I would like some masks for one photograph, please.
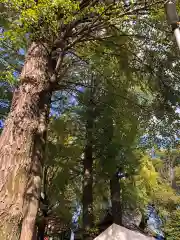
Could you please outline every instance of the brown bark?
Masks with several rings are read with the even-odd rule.
[[[83,168],[84,168],[83,175],[83,197],[82,201],[83,205],[83,223],[84,235],[84,239],[92,239],[89,235],[89,231],[93,226],[93,138],[93,121],[92,102],[90,98],[90,104],[88,107],[87,115],[86,132],[86,143],[84,155]]]
[[[49,55],[45,46],[39,43],[32,43],[27,54],[25,64],[22,71],[20,79],[21,81],[19,88],[15,91],[10,113],[7,119],[2,133],[0,139],[0,239],[7,240],[14,240],[19,239],[21,222],[23,226],[21,236],[21,240],[31,240],[32,238],[38,206],[38,201],[40,192],[42,165],[42,143],[43,143],[46,130],[45,110],[47,105],[47,94],[50,90],[49,78],[50,66],[50,60]]]
[[[117,173],[113,175],[110,181],[110,187],[111,197],[112,207],[112,211],[113,221],[115,224],[122,225],[122,211],[121,204],[120,189],[120,185],[119,178],[117,174]]]
[[[26,199],[24,199],[24,216],[23,220],[20,240],[28,239],[26,240],[28,240],[32,239],[34,226],[35,226],[37,212],[38,212],[39,205],[39,201],[41,189],[42,169],[43,165],[43,161],[45,157],[45,152],[47,136],[47,129],[49,117],[49,107],[51,98],[51,94],[47,94],[44,99],[43,97],[41,100],[41,107],[40,105],[41,114],[40,114],[38,130],[34,138],[34,143],[32,167],[31,166],[30,173],[27,188],[26,195]]]

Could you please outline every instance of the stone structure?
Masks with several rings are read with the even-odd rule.
[[[103,232],[97,237],[93,240],[154,240],[154,238],[153,237],[149,237],[140,233],[140,232],[133,231],[115,224],[113,224]]]

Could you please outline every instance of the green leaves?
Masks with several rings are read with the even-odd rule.
[[[179,239],[180,237],[180,231],[179,233],[180,225],[180,210],[178,209],[174,211],[169,213],[168,218],[167,216],[167,221],[164,227],[165,235],[167,240],[172,240]]]
[[[179,62],[172,44],[167,39],[168,35],[160,26],[163,13],[161,9],[155,14],[149,14],[146,18],[135,13],[136,8],[143,8],[145,3],[132,1],[130,6],[127,10],[121,1],[112,3],[101,1],[45,0],[34,1],[20,0],[2,0],[0,21],[3,25],[3,36],[0,40],[4,51],[0,56],[0,66],[1,70],[0,81],[0,92],[3,101],[11,101],[11,94],[4,82],[11,86],[18,82],[14,76],[15,71],[20,71],[23,57],[19,58],[17,51],[21,47],[26,48],[27,44],[32,40],[48,43],[49,49],[53,49],[58,55],[64,51],[65,56],[62,60],[62,68],[67,68],[67,73],[64,78],[60,77],[61,82],[65,83],[68,90],[76,99],[76,107],[68,106],[67,102],[60,99],[56,105],[58,112],[59,104],[63,106],[57,119],[52,118],[50,123],[45,164],[48,170],[47,177],[47,192],[52,205],[60,204],[56,209],[57,213],[70,218],[73,210],[73,201],[81,202],[82,168],[82,161],[87,138],[85,131],[85,126],[88,118],[93,118],[93,136],[94,182],[94,189],[96,212],[101,208],[101,201],[109,198],[108,180],[119,166],[123,173],[127,173],[128,177],[121,180],[122,188],[122,196],[124,208],[129,207],[143,209],[151,201],[156,203],[159,208],[166,209],[173,206],[177,203],[177,199],[172,189],[159,173],[163,164],[158,159],[154,163],[140,148],[138,144],[139,137],[146,132],[153,133],[152,141],[160,129],[164,134],[172,135],[171,128],[178,129],[177,125],[171,125],[172,120],[177,120],[173,110],[179,101]],[[151,123],[155,114],[161,123]],[[179,182],[179,166],[176,166],[176,178]],[[85,88],[78,94],[76,84]],[[89,97],[93,90],[93,100]],[[147,7],[153,2],[148,0]],[[58,58],[54,58],[55,64]],[[131,17],[130,13],[136,15]]]

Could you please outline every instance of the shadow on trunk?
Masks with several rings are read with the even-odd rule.
[[[113,223],[120,225],[122,225],[122,209],[121,204],[120,187],[120,183],[118,174],[117,172],[111,177],[110,184],[111,199],[112,207],[112,211]]]

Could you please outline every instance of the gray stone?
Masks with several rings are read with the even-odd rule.
[[[125,228],[115,224],[113,224],[102,233],[97,237],[93,240],[156,240],[152,237],[149,237],[142,234],[138,232],[129,230],[130,229]]]

